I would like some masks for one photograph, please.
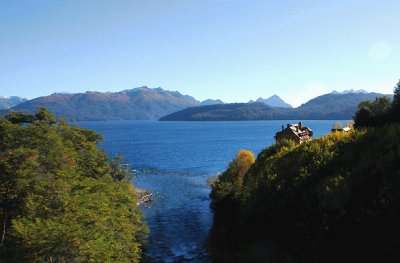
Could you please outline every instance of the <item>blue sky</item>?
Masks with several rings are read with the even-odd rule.
[[[228,102],[240,102],[276,94],[293,105],[297,106],[316,96],[335,90],[360,89],[385,93],[391,93],[400,76],[400,1],[330,1],[326,0],[312,1],[233,1],[224,0],[208,1],[190,0],[130,1],[115,0],[109,1],[4,0],[0,2],[0,95],[16,95],[29,98],[47,95],[56,92],[117,91],[145,85],[151,88],[160,87],[191,95],[200,100],[218,98]]]

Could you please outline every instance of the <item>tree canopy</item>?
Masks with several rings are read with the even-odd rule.
[[[394,88],[394,94],[392,102],[389,97],[379,97],[374,100],[376,101],[364,101],[359,104],[356,112],[354,116],[355,126],[358,128],[375,127],[379,127],[391,123],[400,121],[400,80]]]
[[[137,207],[135,190],[130,180],[132,175],[124,167],[120,157],[113,161],[97,146],[103,138],[94,132],[75,126],[69,126],[66,122],[58,121],[44,108],[40,108],[35,115],[27,115],[20,113],[12,113],[0,122],[0,239],[0,258],[10,262],[139,262],[142,248],[148,231],[141,214]]]
[[[395,87],[394,90],[394,95],[392,105],[392,114],[395,120],[400,120],[400,79],[399,81]]]

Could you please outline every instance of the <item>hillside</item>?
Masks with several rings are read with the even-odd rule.
[[[335,94],[331,93],[317,97],[311,100],[297,108],[285,108],[271,107],[261,103],[248,103],[230,104],[207,106],[201,106],[193,107],[162,117],[160,121],[193,121],[226,120],[263,120],[286,119],[352,119],[358,104],[362,101],[367,100],[373,100],[377,97],[385,95],[377,93],[357,93]]]
[[[163,116],[191,106],[199,105],[200,103],[192,97],[178,93],[180,92],[163,90],[162,88],[152,89],[144,87],[113,93],[90,92],[73,94],[68,94],[56,93],[51,95],[30,100],[16,106],[12,110],[27,112],[33,112],[39,107],[45,107],[54,114],[70,120],[132,120],[155,120]]]
[[[298,146],[288,141],[266,148],[243,176],[241,167],[250,166],[238,157],[229,164],[229,168],[214,185],[211,194],[214,222],[211,236],[214,258],[218,262],[325,262],[397,262],[400,258],[400,228],[398,223],[400,219],[400,179],[400,124],[393,124],[365,131],[332,134]]]
[[[262,103],[234,103],[230,104],[221,104],[192,107],[171,114],[161,118],[160,121],[199,121],[227,121],[250,120],[262,120],[285,119],[287,115],[287,109],[281,108],[271,107]]]
[[[9,97],[0,97],[0,110],[5,109],[9,109],[17,105],[26,101],[27,101],[27,99],[16,96],[13,96]]]
[[[327,94],[323,95],[315,98],[302,105],[295,110],[302,118],[303,119],[351,119],[355,112],[358,104],[363,101],[369,100],[373,100],[377,97],[385,96],[383,94],[375,93],[364,93],[358,92],[360,93]],[[387,96],[392,97],[391,94]]]

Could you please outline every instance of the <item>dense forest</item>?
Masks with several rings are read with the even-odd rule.
[[[21,113],[12,113],[0,121],[0,262],[139,262],[143,245],[148,231],[136,203],[135,190],[131,182],[132,175],[119,156],[111,161],[106,154],[97,147],[103,138],[94,132],[56,120],[47,110],[40,108],[35,115],[25,115]]]
[[[395,88],[393,101],[381,97],[374,101],[360,103],[354,117],[356,129],[351,132],[335,132],[323,137],[297,145],[292,141],[282,141],[262,151],[251,166],[251,154],[242,152],[230,163],[228,168],[213,185],[211,196],[214,222],[210,237],[210,242],[215,262],[399,262],[400,256],[400,81]]]

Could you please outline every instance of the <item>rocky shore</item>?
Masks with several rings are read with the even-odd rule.
[[[143,189],[136,188],[137,201],[137,205],[138,205],[152,201],[152,193],[147,191]]]

